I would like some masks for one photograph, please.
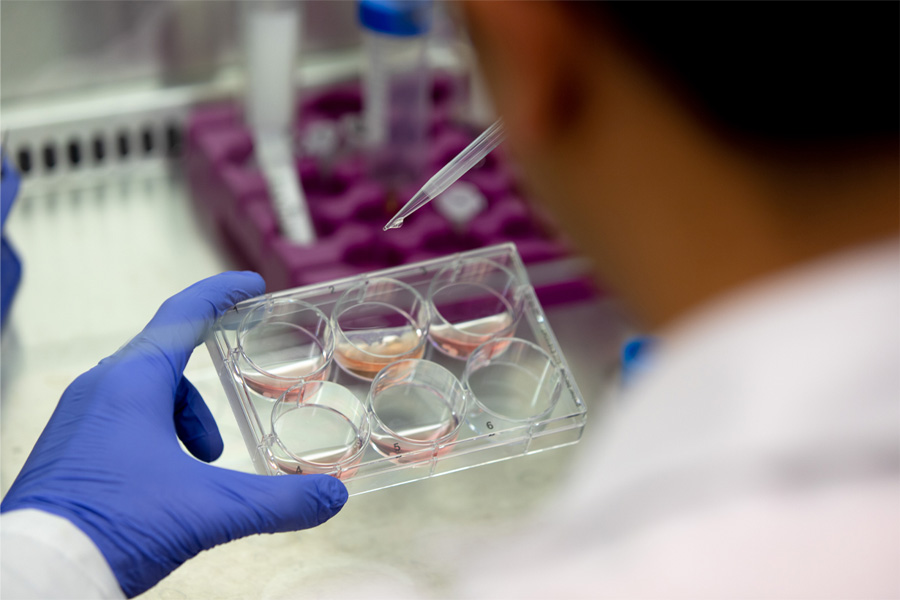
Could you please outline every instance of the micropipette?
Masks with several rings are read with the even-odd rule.
[[[297,50],[300,46],[299,39],[300,5],[253,2],[244,4],[245,11],[243,15],[247,73],[246,100],[246,116],[253,132],[254,150],[258,165],[267,184],[281,232],[290,241],[300,244],[312,244],[315,240],[315,232],[294,163],[293,140],[292,136],[295,104],[293,77]]]
[[[424,185],[401,209],[384,227],[385,231],[402,226],[404,219],[436,197],[482,160],[503,141],[505,133],[503,129],[502,119],[498,119],[484,132],[459,154],[427,181]]]

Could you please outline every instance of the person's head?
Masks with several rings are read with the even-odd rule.
[[[461,5],[486,78],[507,129],[509,145],[533,190],[587,255],[595,260],[600,276],[627,300],[638,317],[651,326],[665,323],[706,300],[764,274],[846,246],[896,234],[899,226],[898,118],[899,114],[898,3],[791,3],[499,2],[468,0]]]

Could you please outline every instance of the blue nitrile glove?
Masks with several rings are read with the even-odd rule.
[[[21,262],[13,248],[0,232],[0,326],[4,324],[21,277]],[[4,225],[17,195],[20,184],[20,179],[18,174],[6,157],[5,153],[0,152],[2,156],[2,167],[0,167],[0,229]]]
[[[0,164],[0,223],[5,223],[7,217],[12,207],[13,202],[20,186],[20,178],[18,173],[4,153],[0,151],[0,160],[2,160],[2,164]]]
[[[186,560],[205,549],[249,534],[295,530],[317,526],[338,512],[347,499],[346,489],[338,479],[324,475],[269,477],[220,469],[189,457],[178,444],[179,438],[193,455],[205,462],[221,455],[223,443],[210,411],[183,372],[193,348],[205,337],[212,323],[228,306],[264,292],[264,281],[255,273],[232,272],[205,279],[167,300],[142,332],[121,349],[78,378],[68,387],[19,475],[3,501],[1,511],[34,508],[65,517],[86,533],[100,549],[129,598],[148,589]]]

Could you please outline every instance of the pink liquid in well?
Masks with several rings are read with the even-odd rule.
[[[420,335],[415,331],[408,331],[400,335],[388,335],[375,342],[367,343],[357,341],[353,344],[342,342],[335,347],[335,358],[344,369],[353,374],[364,379],[372,380],[383,367],[398,360],[410,358],[420,358],[424,355],[425,347],[420,344]]]
[[[339,464],[343,470],[337,476],[342,479],[351,477],[356,471],[363,454],[360,450],[364,441],[360,439],[357,427],[343,415],[331,408],[301,403],[297,408],[289,410],[275,420],[273,432],[281,443],[273,447],[273,461],[276,467],[283,472],[292,474],[331,473]]]
[[[254,370],[250,369],[243,373],[244,380],[250,389],[266,397],[276,399],[280,397],[285,391],[302,380],[326,380],[330,372],[329,368],[322,368],[325,359],[321,356],[314,357],[270,368],[269,373],[278,377],[272,377]]]
[[[403,463],[429,460],[433,456],[443,456],[453,448],[445,446],[455,440],[458,434],[457,421],[453,421],[439,425],[432,429],[426,439],[419,440],[420,443],[412,443],[406,439],[383,434],[373,434],[371,438],[376,450],[383,455],[389,457],[396,457],[397,462]],[[441,440],[441,447],[436,449],[426,443]],[[446,436],[448,438],[440,440]]]
[[[374,427],[371,437],[372,443],[379,452],[388,457],[397,457],[398,462],[413,462],[430,459],[434,455],[444,455],[450,448],[435,448],[451,443],[458,436],[458,420],[444,398],[443,393],[425,386],[412,384],[399,384],[384,389],[372,399],[373,409],[380,424]]]
[[[352,457],[359,448],[353,448],[342,452],[336,451],[327,456],[321,454],[309,457],[319,459],[323,463],[301,462],[291,459],[276,457],[274,461],[278,469],[287,474],[320,474],[331,473],[337,463]],[[356,460],[345,465],[342,471],[334,475],[340,479],[347,479],[356,474],[362,454]]]
[[[441,351],[450,356],[460,358],[466,358],[481,344],[499,336],[505,336],[511,333],[510,328],[513,322],[512,316],[508,313],[502,313],[452,325],[448,324],[436,324],[431,327],[429,333],[432,341]]]

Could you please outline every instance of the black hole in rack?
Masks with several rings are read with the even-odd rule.
[[[51,171],[55,169],[57,160],[56,148],[53,144],[49,143],[43,147],[42,154],[43,163],[46,170]]]
[[[468,233],[459,233],[446,231],[435,234],[425,239],[424,244],[425,249],[442,254],[447,254],[474,249],[483,245],[483,241],[476,236]]]
[[[31,150],[28,148],[21,148],[17,154],[17,164],[20,171],[23,175],[29,173],[32,169],[32,159]]]
[[[166,146],[166,154],[171,157],[179,156],[181,152],[182,140],[182,135],[179,126],[175,123],[169,123],[166,128],[165,132]]]
[[[120,131],[117,136],[117,147],[119,156],[124,158],[128,156],[130,152],[130,141],[127,132],[123,131]]]
[[[502,229],[502,233],[509,238],[526,238],[536,236],[538,235],[538,231],[533,222],[526,218],[516,218],[504,225]]]
[[[154,150],[155,142],[153,133],[152,129],[148,126],[143,129],[141,133],[141,140],[143,153],[146,155],[150,154]]]
[[[333,120],[337,120],[347,115],[359,114],[362,109],[362,99],[359,90],[342,89],[327,93],[318,98],[309,104],[307,108],[328,118]]]
[[[73,139],[68,142],[67,149],[68,160],[71,166],[77,166],[81,163],[82,155],[80,141]]]
[[[105,143],[103,137],[99,134],[94,136],[92,143],[92,148],[93,156],[94,160],[98,163],[102,163],[104,161],[106,153],[106,148]]]
[[[394,266],[401,264],[403,260],[402,254],[394,248],[386,244],[378,242],[352,246],[347,249],[342,259],[349,264],[357,267],[374,268],[380,268]]]
[[[434,79],[432,83],[431,92],[431,99],[434,104],[441,104],[451,99],[454,91],[454,84],[448,79]]]

